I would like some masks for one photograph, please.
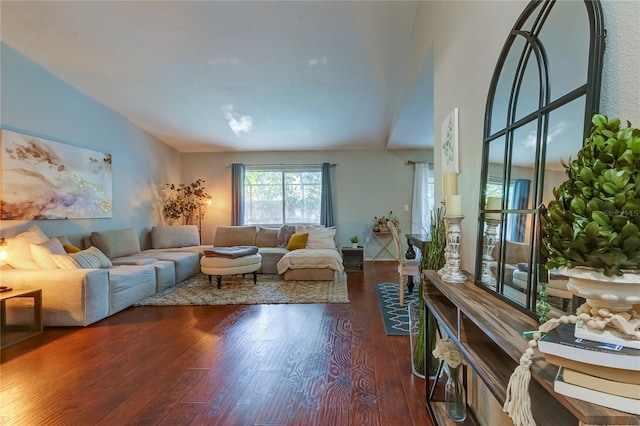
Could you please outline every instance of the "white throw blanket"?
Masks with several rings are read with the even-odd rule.
[[[327,268],[332,269],[341,274],[344,270],[341,257],[339,253],[336,249],[298,249],[286,253],[278,263],[277,268],[279,274],[283,274],[289,269],[304,269]]]

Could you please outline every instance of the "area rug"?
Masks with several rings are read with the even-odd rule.
[[[409,335],[409,325],[408,304],[411,302],[417,303],[418,299],[418,294],[417,286],[413,288],[413,294],[408,294],[407,290],[405,287],[404,302],[404,306],[401,307],[399,303],[399,287],[398,283],[384,282],[374,284],[384,323],[385,329],[387,335]]]
[[[253,274],[246,274],[244,278],[240,275],[223,277],[221,289],[217,289],[215,276],[211,284],[207,275],[199,274],[188,279],[174,287],[151,296],[137,303],[136,306],[217,305],[248,304],[304,304],[327,303],[349,303],[346,273],[337,275],[335,281],[284,281],[279,275],[263,274],[258,274],[257,284],[253,284]]]

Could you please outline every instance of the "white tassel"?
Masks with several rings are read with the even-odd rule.
[[[530,347],[520,358],[520,365],[515,369],[510,378],[506,393],[506,399],[502,410],[507,413],[516,426],[535,426],[535,421],[531,413],[531,402],[528,390],[531,377],[530,367],[532,363],[531,358],[534,352]]]
[[[512,374],[509,381],[506,393],[506,398],[503,407],[503,411],[508,414],[516,426],[535,426],[535,421],[531,412],[531,401],[529,393],[529,387],[531,376],[530,368],[533,362],[532,359],[534,352],[533,348],[537,346],[537,341],[541,338],[543,334],[555,328],[562,323],[575,323],[577,318],[573,315],[568,316],[563,316],[558,319],[550,319],[539,327],[537,332],[533,334],[533,340],[529,341],[529,347],[521,357],[520,362]]]

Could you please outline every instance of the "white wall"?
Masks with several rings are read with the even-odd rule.
[[[182,154],[183,182],[191,182],[199,178],[204,178],[206,191],[214,197],[212,206],[208,208],[203,223],[203,242],[208,243],[213,241],[217,226],[231,224],[231,169],[226,166],[233,163],[243,163],[248,165],[271,164],[319,164],[325,162],[336,163],[332,176],[334,204],[334,215],[337,231],[337,242],[339,246],[350,245],[349,238],[356,233],[364,243],[371,234],[371,228],[374,216],[388,215],[390,210],[398,217],[403,231],[409,231],[410,213],[403,210],[405,204],[411,206],[413,173],[413,167],[405,164],[407,160],[418,161],[431,161],[431,151],[426,150],[406,151],[392,151],[376,150],[368,151],[279,152]],[[367,246],[365,258],[372,258],[380,248],[373,242]]]
[[[613,117],[619,117],[622,121],[629,120],[635,128],[640,128],[640,32],[637,27],[640,20],[640,2],[636,0],[627,1],[617,0],[604,0],[602,4],[606,34],[602,85],[601,94],[601,113]]]
[[[10,237],[36,224],[48,235],[68,235],[76,245],[80,238],[95,230],[105,230],[132,227],[138,232],[142,244],[146,244],[144,230],[161,221],[159,196],[166,182],[180,178],[180,158],[176,151],[155,139],[101,104],[85,95],[4,44],[1,44],[1,123],[3,128],[84,148],[112,153],[113,197],[113,217],[108,219],[51,220],[23,221],[1,221],[0,226],[0,236]]]

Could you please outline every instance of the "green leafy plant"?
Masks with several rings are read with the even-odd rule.
[[[627,127],[621,128],[619,119],[609,119],[605,116],[595,115],[592,119],[593,126],[589,137],[575,159],[567,163],[562,163],[569,178],[553,191],[556,199],[549,203],[548,214],[541,218],[545,235],[543,239],[542,251],[548,260],[545,266],[549,269],[563,266],[570,268],[583,266],[600,269],[608,276],[622,275],[622,269],[640,269],[640,188],[636,183],[640,183],[640,130],[627,123]]]
[[[212,197],[204,190],[203,186],[204,180],[199,179],[190,184],[166,184],[166,187],[173,193],[166,200],[163,208],[163,212],[166,218],[176,220],[180,220],[183,225],[191,224],[199,214],[201,219],[204,215],[201,207],[205,205]]]
[[[360,240],[358,236],[357,235],[353,235],[355,236],[350,237],[350,242],[354,244],[356,244],[361,241]]]
[[[423,285],[424,279],[421,274],[418,290],[419,298],[419,330],[416,344],[413,355],[414,363],[414,367],[419,373],[424,374],[425,368],[425,337],[428,338],[427,352],[431,358],[429,376],[434,375],[437,369],[437,363],[432,354],[436,341],[436,320],[430,312],[428,336],[425,336],[424,324],[426,311],[423,296]],[[431,227],[429,232],[430,240],[426,252],[422,253],[421,262],[421,270],[438,270],[445,266],[446,230],[444,219],[444,213],[443,208],[439,208],[432,213]]]

